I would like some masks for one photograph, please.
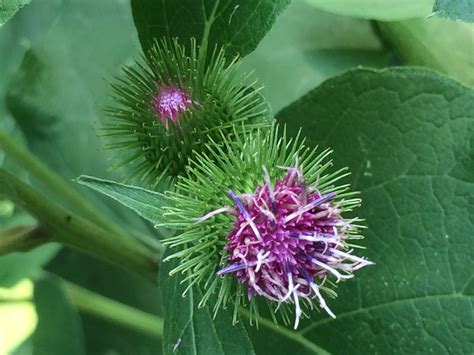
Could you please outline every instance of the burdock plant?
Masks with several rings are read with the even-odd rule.
[[[372,263],[364,258],[355,255],[356,240],[360,239],[360,219],[352,213],[361,202],[356,193],[349,190],[349,184],[340,184],[340,180],[349,174],[344,168],[331,172],[330,150],[320,151],[306,147],[302,138],[287,139],[285,131],[274,125],[268,132],[236,130],[231,140],[222,131],[217,141],[210,137],[205,151],[196,154],[185,175],[178,178],[175,190],[167,193],[171,203],[164,208],[163,225],[179,230],[179,234],[164,241],[173,250],[166,260],[179,259],[179,264],[169,274],[184,273],[184,282],[189,282],[188,289],[198,283],[205,291],[200,305],[205,305],[213,294],[217,294],[214,311],[231,303],[234,307],[234,321],[240,306],[250,303],[251,314],[258,314],[256,299],[262,298],[267,300],[273,314],[279,311],[284,321],[288,323],[290,308],[295,310],[294,328],[297,328],[301,317],[309,314],[316,304],[331,316],[335,317],[326,300],[335,296],[334,287],[338,282],[354,277],[352,272]]]
[[[173,179],[183,172],[189,158],[193,156],[193,151],[200,152],[208,141],[218,139],[220,134],[233,134],[234,128],[245,124],[246,129],[265,125],[269,114],[268,109],[251,74],[243,74],[240,68],[238,57],[231,60],[225,58],[224,51],[217,48],[211,51],[200,47],[192,39],[188,51],[177,40],[156,42],[152,49],[132,66],[124,68],[124,75],[111,83],[114,93],[115,104],[106,110],[110,117],[104,126],[106,138],[110,138],[109,148],[119,151],[116,167],[126,166],[127,174],[125,178],[142,179],[154,186],[166,177]]]

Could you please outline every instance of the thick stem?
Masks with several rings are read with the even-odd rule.
[[[79,310],[108,320],[133,330],[158,338],[162,338],[163,334],[163,320],[156,316],[131,307],[88,290],[66,281],[63,281],[65,291],[72,304],[76,306]]]
[[[50,240],[45,229],[38,225],[31,225],[27,226],[20,226],[0,231],[0,256],[14,252],[27,252],[50,241]]]
[[[0,168],[0,194],[5,196],[26,210],[39,220],[42,226],[47,229],[52,241],[64,244],[73,247],[128,270],[133,271],[147,278],[157,284],[157,274],[159,262],[158,256],[132,237],[128,237],[121,234],[112,233],[70,212],[55,204],[8,172]]]
[[[82,216],[89,219],[107,229],[119,234],[121,233],[120,229],[112,223],[105,217],[78,192],[74,189],[59,176],[53,172],[26,149],[18,144],[4,132],[0,130],[0,147],[7,155],[13,159],[26,170],[37,180],[52,192],[56,194],[62,198]]]

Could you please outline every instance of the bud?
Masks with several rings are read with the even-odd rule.
[[[157,116],[164,125],[166,129],[168,129],[170,121],[178,125],[179,125],[180,116],[184,116],[185,113],[192,108],[192,102],[189,95],[185,90],[175,86],[165,86],[158,89],[153,98],[153,105]]]
[[[157,42],[149,52],[132,66],[124,68],[124,75],[111,83],[116,104],[106,109],[110,117],[104,126],[105,136],[110,139],[109,148],[119,151],[116,167],[127,165],[128,174],[125,180],[144,180],[154,187],[167,176],[173,181],[178,175],[184,172],[188,159],[192,158],[194,153],[202,151],[210,139],[217,139],[220,130],[225,134],[232,134],[234,125],[241,127],[244,122],[247,130],[268,125],[269,109],[260,94],[261,88],[255,88],[256,81],[251,79],[251,75],[241,73],[238,59],[227,61],[222,50],[216,49],[210,54],[196,46],[196,41],[192,40],[189,52],[175,40]]]

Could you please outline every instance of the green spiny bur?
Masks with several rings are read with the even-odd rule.
[[[348,184],[339,184],[339,180],[348,175],[346,168],[331,172],[330,150],[319,151],[305,146],[302,138],[286,139],[286,133],[274,125],[270,130],[234,131],[231,140],[221,132],[217,140],[211,138],[204,151],[196,154],[187,169],[186,175],[179,177],[174,190],[167,193],[171,203],[163,209],[164,225],[181,232],[163,242],[173,250],[165,260],[178,259],[180,263],[169,274],[182,273],[189,288],[199,284],[205,291],[200,305],[212,302],[215,312],[231,303],[236,311],[250,300],[250,312],[254,315],[258,313],[256,298],[266,298],[273,314],[277,309],[285,324],[289,322],[292,307],[296,311],[295,329],[302,316],[308,316],[316,301],[330,315],[335,317],[320,292],[335,298],[334,283],[353,277],[352,271],[373,263],[352,254],[353,240],[362,238],[358,218],[346,218],[360,203],[357,193],[350,191]]]
[[[255,88],[256,81],[252,79],[252,75],[241,73],[238,57],[230,61],[224,57],[224,51],[216,48],[212,52],[202,49],[192,39],[189,53],[176,41],[166,41],[155,42],[154,47],[133,66],[123,68],[124,75],[111,83],[116,104],[106,110],[110,117],[104,126],[105,136],[111,140],[107,148],[117,150],[120,157],[115,167],[127,166],[126,180],[144,180],[153,187],[166,178],[174,181],[177,176],[185,171],[185,166],[194,153],[202,151],[204,146],[212,139],[218,139],[220,134],[233,134],[234,126],[241,127],[244,123],[247,130],[268,125],[270,115],[269,108],[260,94],[260,88]]]

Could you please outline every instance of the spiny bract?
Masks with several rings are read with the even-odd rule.
[[[255,88],[250,74],[242,74],[238,59],[227,61],[222,50],[215,49],[208,55],[206,49],[201,49],[192,39],[189,53],[176,41],[163,41],[155,43],[154,47],[139,61],[133,66],[124,68],[125,78],[118,78],[111,84],[117,105],[106,109],[110,117],[104,126],[104,136],[110,138],[109,148],[119,151],[119,159],[116,167],[127,165],[128,173],[126,180],[146,180],[153,186],[166,177],[173,179],[184,171],[189,158],[193,156],[193,151],[201,151],[210,138],[217,138],[219,130],[227,134],[232,133],[234,125],[244,123],[247,129],[268,124],[269,110],[260,93],[260,88]]]
[[[197,155],[188,169],[187,176],[178,178],[177,190],[167,194],[173,202],[164,212],[168,227],[179,229],[182,233],[165,241],[175,251],[166,260],[178,258],[180,263],[170,274],[183,272],[190,286],[198,283],[206,291],[200,305],[206,304],[212,294],[218,293],[214,311],[232,302],[236,311],[249,300],[252,314],[257,313],[256,295],[267,299],[273,314],[279,309],[284,321],[288,323],[290,307],[295,309],[295,329],[303,315],[308,315],[315,302],[331,316],[335,317],[322,294],[334,297],[333,283],[353,277],[352,271],[373,263],[353,254],[351,240],[360,239],[358,218],[347,219],[343,216],[361,204],[356,192],[349,192],[349,185],[338,185],[339,180],[348,175],[345,168],[331,173],[326,170],[333,164],[327,159],[331,152],[307,148],[302,139],[287,140],[285,132],[281,135],[276,125],[271,130],[263,132],[237,133],[233,142],[222,135],[219,143],[212,141],[207,151]]]

